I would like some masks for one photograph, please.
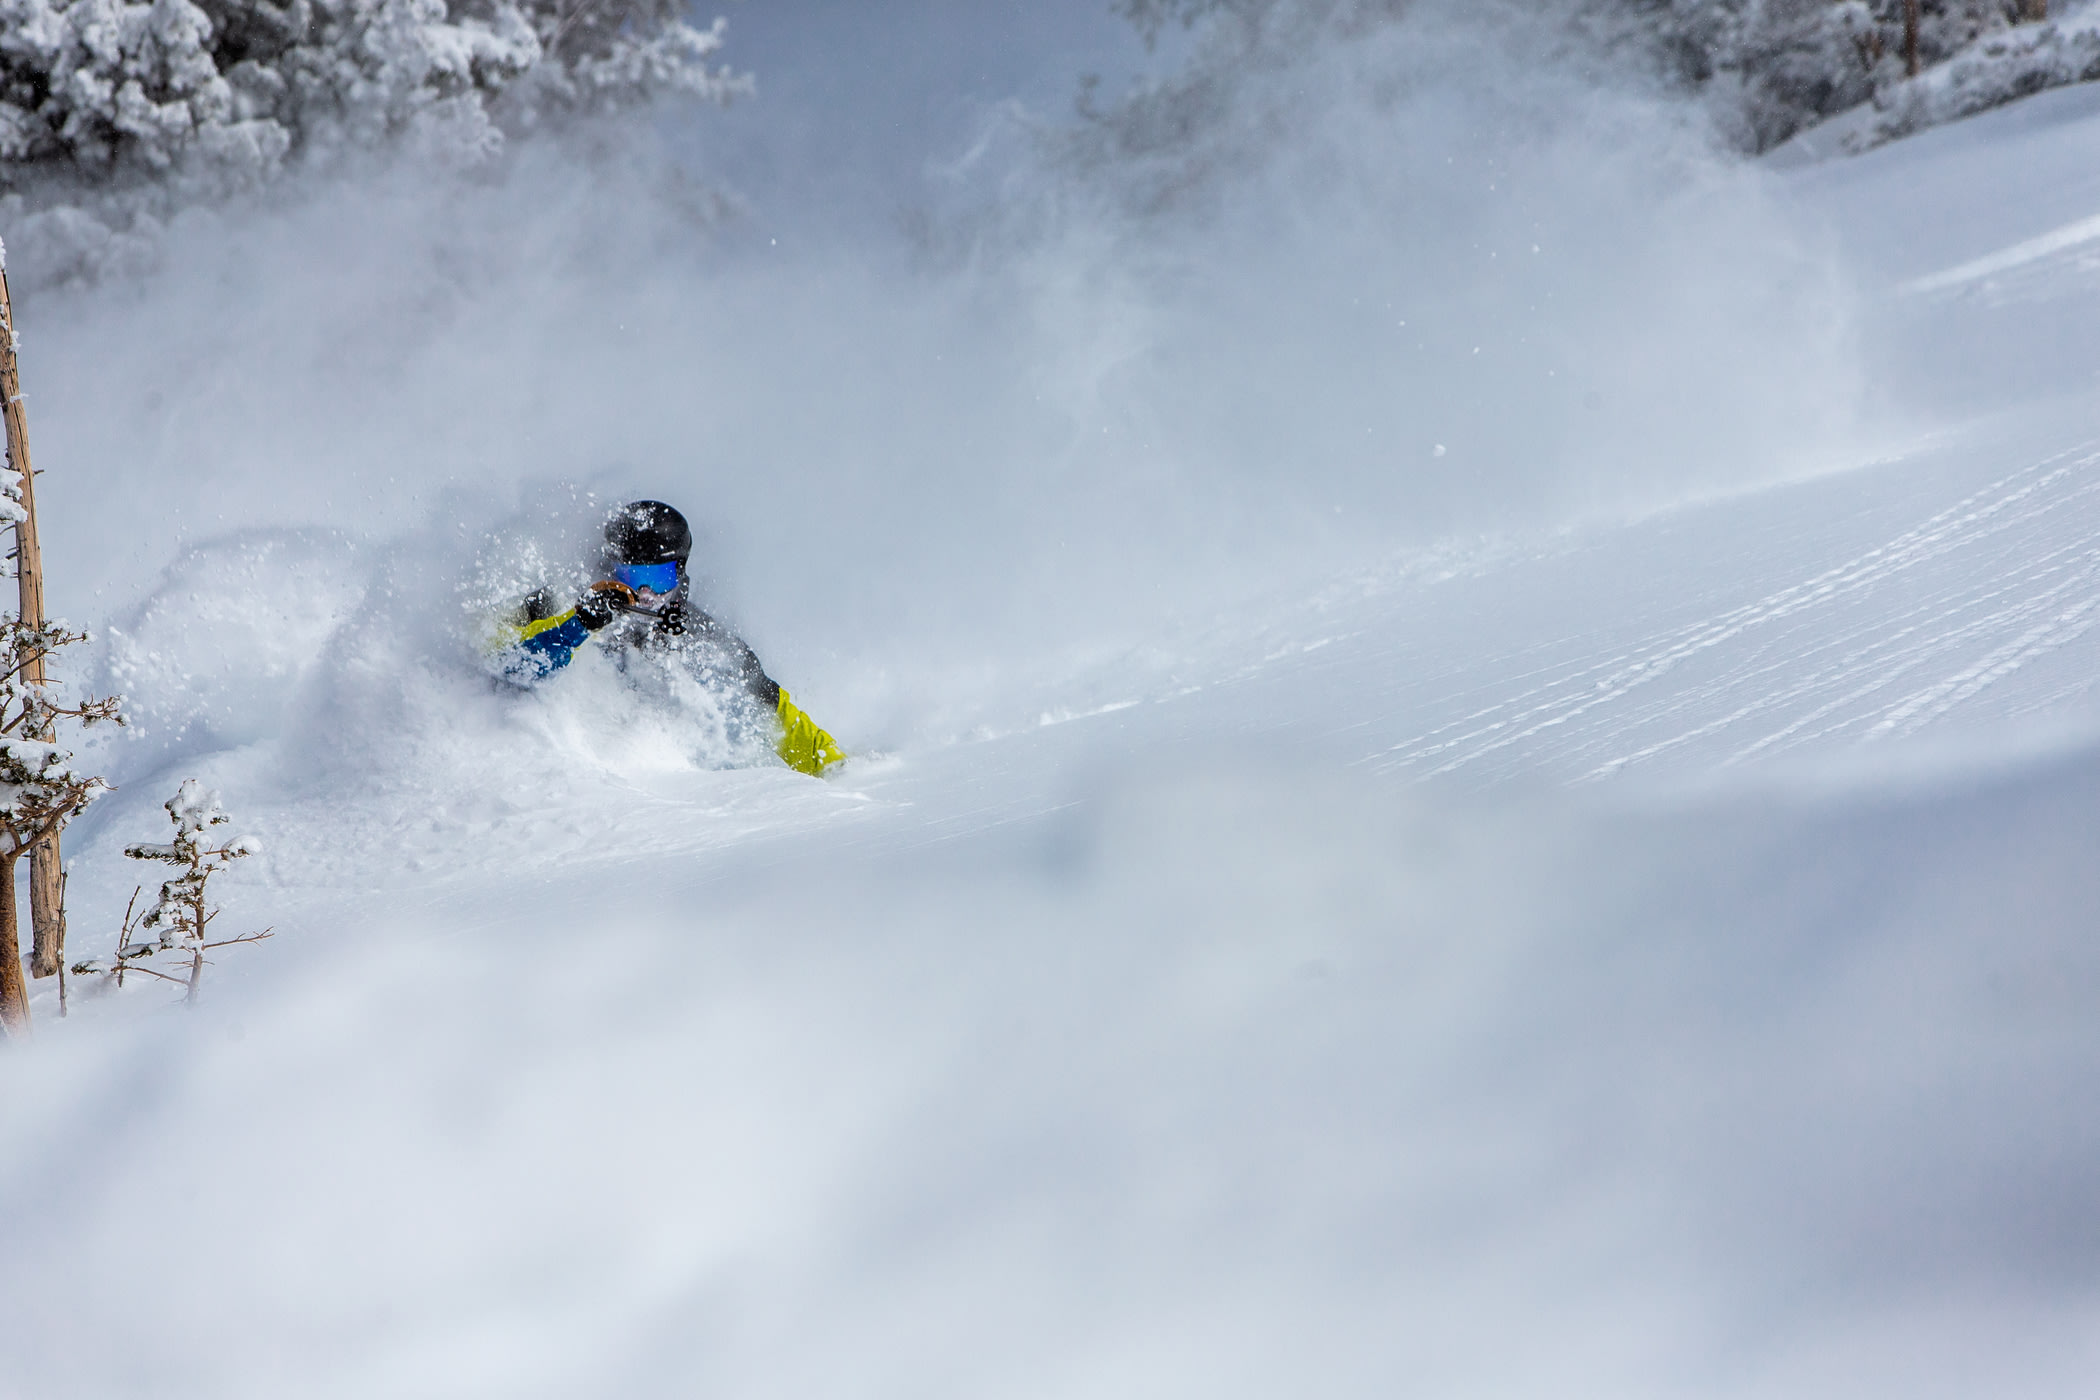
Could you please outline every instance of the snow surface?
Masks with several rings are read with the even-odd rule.
[[[225,930],[279,933],[219,957],[190,1013],[160,989],[37,991],[38,1037],[0,1062],[0,1181],[17,1205],[5,1287],[14,1393],[41,1396],[2086,1395],[2100,1369],[2100,953],[2090,832],[2100,793],[2100,416],[2094,412],[2100,270],[2058,232],[2100,215],[2100,106],[2073,89],[1842,162],[1789,171],[1705,169],[1692,196],[1621,177],[1626,128],[1606,120],[1594,199],[1516,146],[1443,186],[1462,228],[1382,263],[1362,226],[1224,227],[1209,260],[1112,240],[1023,251],[1011,273],[932,271],[791,222],[702,258],[665,222],[612,220],[556,182],[451,196],[379,182],[264,220],[208,226],[152,285],[45,296],[21,309],[55,608],[102,622],[95,681],[129,694],[137,729],[97,754],[120,787],[70,833],[74,957],[105,955],[132,883],[121,860],[183,778],[200,777],[266,850],[220,878]],[[494,691],[472,663],[475,612],[509,585],[569,568],[601,502],[634,493],[696,502],[713,592],[802,704],[861,757],[829,783],[746,766],[704,707],[633,690],[592,659],[529,698]],[[1496,402],[1454,339],[1399,453],[1351,446],[1386,405],[1377,340],[1342,313],[1350,278],[1486,345],[1551,344],[1565,399],[1518,381]],[[1470,248],[1496,222],[1478,176],[1513,181],[1532,225],[1577,234],[1530,290],[1579,308],[1541,321]],[[1603,464],[1582,454],[1584,416],[1617,442],[1647,419],[1675,453],[1717,423],[1710,457]],[[1615,355],[1688,360],[1648,399]],[[1661,264],[1603,236],[1638,221]]]

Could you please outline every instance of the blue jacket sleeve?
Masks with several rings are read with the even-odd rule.
[[[529,685],[548,676],[570,664],[574,650],[592,635],[572,609],[554,617],[537,620],[513,629],[496,656],[502,677],[515,683]]]

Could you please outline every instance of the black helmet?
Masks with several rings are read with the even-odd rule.
[[[692,535],[687,521],[676,509],[660,501],[642,500],[623,505],[609,517],[605,529],[607,545],[614,560],[621,563],[643,565],[675,561],[685,563],[691,551]]]

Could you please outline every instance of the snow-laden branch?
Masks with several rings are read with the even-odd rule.
[[[0,194],[26,194],[34,205],[60,199],[76,221],[132,204],[142,210],[211,199],[266,183],[290,166],[323,164],[342,154],[404,142],[453,161],[475,163],[502,149],[508,136],[562,113],[605,110],[675,94],[721,103],[750,90],[750,80],[718,64],[725,24],[694,26],[680,0],[98,0],[0,0]]]
[[[53,620],[40,627],[25,627],[17,617],[0,618],[0,860],[15,859],[45,836],[57,830],[108,787],[100,777],[73,768],[71,752],[58,742],[60,720],[86,727],[105,722],[124,723],[117,700],[90,697],[75,705],[60,705],[50,695],[51,686],[30,684],[24,677],[31,664],[86,637]]]

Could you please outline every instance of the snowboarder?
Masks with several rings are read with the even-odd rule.
[[[503,632],[498,668],[507,679],[524,686],[536,683],[571,663],[575,649],[595,635],[610,645],[686,655],[704,672],[720,677],[777,718],[782,731],[775,750],[790,767],[814,776],[846,758],[833,739],[790,701],[788,693],[769,677],[750,647],[710,615],[690,603],[687,566],[692,544],[691,528],[680,512],[661,501],[641,500],[622,506],[609,517],[605,529],[607,578],[594,583],[564,611],[549,588],[541,588],[523,602]]]

